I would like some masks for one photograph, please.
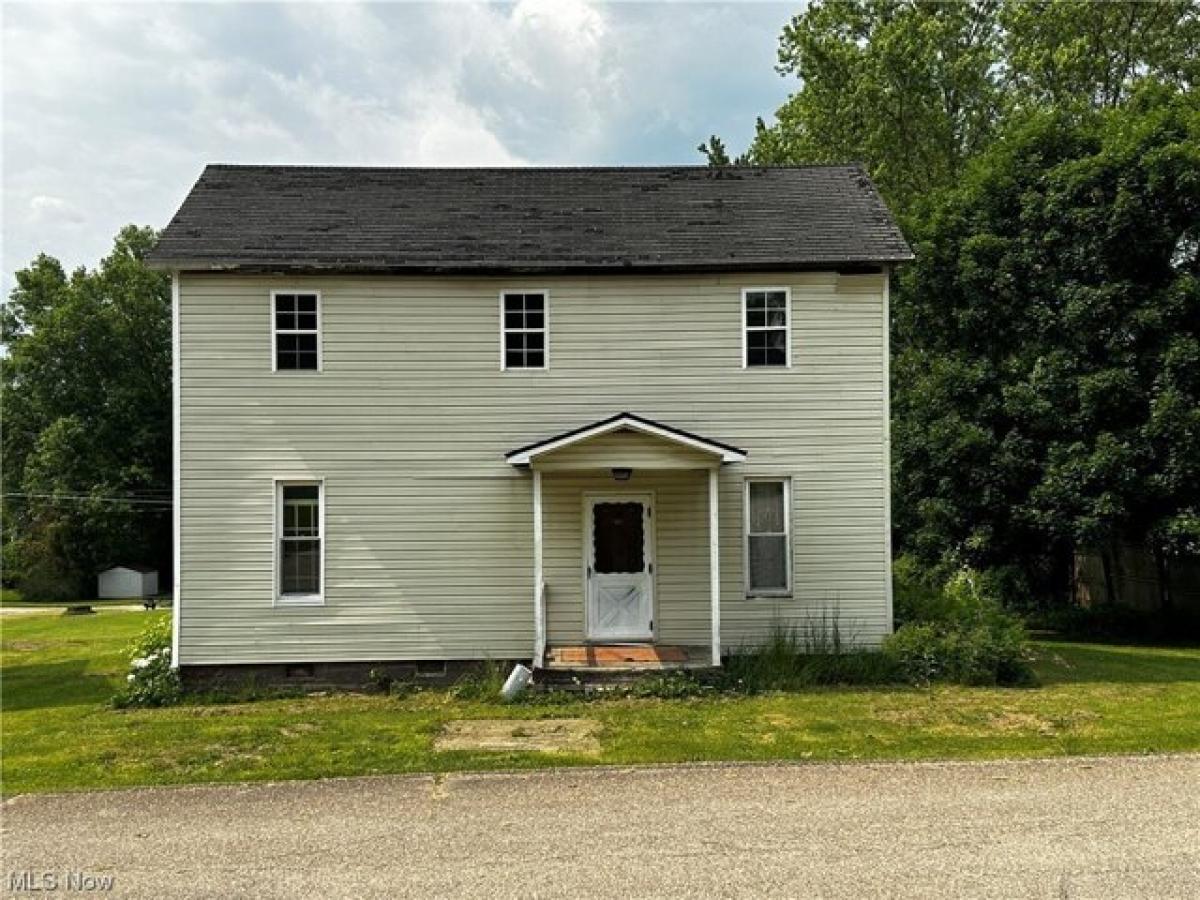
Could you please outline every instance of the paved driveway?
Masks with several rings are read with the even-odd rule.
[[[14,798],[3,808],[5,890],[12,870],[115,876],[111,897],[566,897],[733,896],[854,897],[1200,897],[1200,756],[1000,763],[692,767],[584,770],[527,774],[390,777],[249,786],[205,787]]]

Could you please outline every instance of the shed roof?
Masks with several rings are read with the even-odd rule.
[[[471,169],[363,168],[210,165],[205,169],[148,258],[154,266],[187,270],[500,273],[555,273],[839,268],[906,261],[913,255],[871,181],[861,166],[751,167],[485,168]]]

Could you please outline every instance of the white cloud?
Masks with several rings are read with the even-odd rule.
[[[85,221],[85,216],[80,210],[62,198],[53,196],[39,194],[32,197],[29,202],[30,215],[36,221],[57,221],[67,223],[77,223]]]
[[[772,73],[776,35],[792,7],[756,5],[604,5],[583,0],[522,0],[512,5],[452,4],[5,5],[3,27],[3,110],[4,280],[41,250],[58,256],[69,266],[94,263],[105,254],[117,229],[127,222],[163,226],[207,161],[383,165],[487,165],[696,162],[695,145],[715,130],[736,146],[748,139],[755,115],[771,113],[789,87]]]

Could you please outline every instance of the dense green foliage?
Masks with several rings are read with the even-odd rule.
[[[799,88],[736,160],[717,137],[701,148],[716,165],[863,161],[897,214],[918,256],[893,286],[893,388],[894,523],[897,546],[944,572],[966,565],[998,573],[1009,601],[1025,603],[1068,594],[1071,556],[1080,549],[1102,553],[1120,540],[1151,547],[1164,569],[1174,555],[1200,552],[1200,98],[1200,6],[1188,0],[1094,3],[1069,0],[952,4],[906,0],[816,0],[783,29],[778,70],[802,80]]]
[[[905,683],[923,685],[937,682],[973,685],[1028,685],[1034,681],[1027,635],[1020,618],[1004,609],[999,596],[1004,584],[992,574],[962,569],[945,578],[912,558],[903,558],[897,562],[895,601],[900,628],[884,642],[882,651],[864,650],[843,639],[836,618],[815,621],[802,628],[776,628],[767,642],[745,648],[728,659],[720,678],[720,687],[735,693],[805,689],[825,685],[877,685]]]
[[[1102,548],[1119,539],[1142,542],[1169,554],[1200,550],[1200,134],[1200,98],[1149,87],[1122,108],[1075,117],[1046,112],[1012,131],[973,165],[958,187],[939,193],[912,232],[918,259],[901,276],[894,321],[896,525],[906,545],[930,560],[950,551],[972,565],[989,566],[1066,551],[1071,547]]]
[[[940,584],[910,559],[902,558],[897,566],[895,599],[900,628],[884,642],[883,654],[892,661],[901,680],[917,684],[941,681],[971,685],[1028,685],[1034,681],[1026,630],[1020,618],[1003,608],[996,579],[964,568]]]
[[[68,276],[58,261],[44,254],[18,273],[2,319],[7,355],[1,360],[4,384],[3,472],[4,494],[4,573],[30,600],[94,596],[96,572],[115,563],[142,563],[166,568],[170,558],[171,434],[170,288],[168,275],[147,270],[141,260],[156,238],[152,230],[129,227],[119,233],[112,253],[93,272],[80,268]]]
[[[113,703],[116,708],[170,706],[180,701],[183,693],[179,671],[171,666],[172,626],[171,618],[157,617],[150,621],[128,647],[129,671],[126,677],[126,682],[113,698]]]
[[[770,165],[799,161],[824,162],[865,161],[889,199],[907,205],[908,200],[952,180],[963,160],[983,147],[991,137],[1004,101],[995,69],[1001,47],[993,4],[880,2],[865,0],[858,2],[816,2],[784,28],[779,47],[779,71],[799,77],[803,86],[776,112],[776,123],[767,128],[760,120],[748,157],[753,163]]]
[[[815,0],[783,28],[778,51],[778,72],[799,79],[802,85],[776,113],[771,125],[759,120],[754,140],[739,161],[768,165],[857,160],[865,163],[893,208],[906,217],[921,197],[956,181],[965,162],[987,149],[1010,121],[1033,109],[1077,110],[1121,105],[1139,80],[1150,77],[1175,86],[1194,86],[1200,76],[1200,8],[1190,0],[1095,2],[1088,0],[982,0],[970,3],[947,3],[928,0]],[[704,148],[714,163],[731,161],[718,137]]]

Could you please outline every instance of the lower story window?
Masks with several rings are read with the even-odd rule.
[[[746,481],[745,506],[745,548],[746,590],[749,595],[786,595],[791,591],[790,500],[790,480],[785,478],[757,478]]]
[[[323,603],[323,486],[321,482],[287,482],[277,482],[277,592],[279,603]]]

